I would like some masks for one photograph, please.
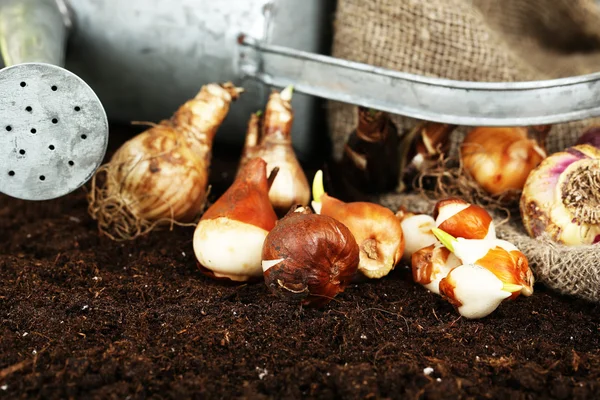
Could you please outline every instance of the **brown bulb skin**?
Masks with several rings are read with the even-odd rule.
[[[382,193],[393,189],[398,185],[400,163],[399,158],[399,138],[397,129],[387,113],[358,106],[358,124],[356,128],[349,136],[345,145],[341,164],[344,182],[363,193]]]
[[[400,221],[392,211],[381,205],[369,202],[354,202],[346,203],[325,193],[321,198],[322,207],[319,214],[329,216],[341,222],[351,230],[359,246],[360,254],[359,272],[371,279],[379,279],[386,275],[393,270],[402,257],[405,247],[404,235]]]
[[[277,217],[268,198],[269,182],[266,173],[266,162],[260,158],[255,158],[246,163],[232,185],[205,213],[199,222],[194,233],[193,246],[200,271],[211,278],[243,282],[262,278],[261,257],[263,244],[268,232],[276,225]]]
[[[277,217],[268,197],[269,187],[266,172],[267,163],[261,158],[257,157],[252,159],[246,163],[232,185],[202,216],[201,220],[216,219],[214,218],[224,217],[250,224],[269,231],[274,227],[277,221]]]
[[[437,220],[441,209],[452,205],[466,206],[466,208],[443,221],[438,228],[455,237],[459,237],[467,239],[483,239],[487,236],[493,220],[490,214],[483,208],[477,205],[469,203],[459,198],[452,197],[437,202],[433,211],[433,218]]]
[[[534,127],[478,127],[469,132],[461,145],[460,152],[461,161],[464,168],[477,184],[488,193],[492,195],[500,195],[510,191],[521,191],[529,174],[546,156],[544,145],[545,139],[551,126]],[[509,195],[506,199],[513,199]]]
[[[355,239],[347,227],[334,219],[326,216],[309,213],[304,212],[292,212],[282,219],[268,235],[263,246],[262,258],[265,283],[272,292],[284,298],[312,307],[321,307],[330,302],[332,298],[345,289],[352,280],[357,271],[359,260],[359,249]],[[282,260],[270,267],[265,263],[272,262]]]

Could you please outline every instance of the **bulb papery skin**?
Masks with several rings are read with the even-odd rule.
[[[266,285],[273,293],[290,300],[312,307],[321,307],[346,288],[356,274],[359,260],[359,251],[357,243],[347,227],[335,219],[325,216],[302,212],[291,212],[285,216],[269,234],[265,241],[262,252],[262,268]]]
[[[490,271],[480,266],[471,264],[464,264],[455,268],[440,282],[439,286],[441,295],[457,308],[458,312],[464,317],[470,319],[476,319],[485,317],[492,313],[499,306],[501,302],[510,297],[511,293],[503,290],[503,282],[499,279]]]
[[[401,220],[401,225],[405,241],[405,248],[403,256],[403,260],[410,260],[413,254],[419,250],[438,242],[431,229],[435,227],[435,221],[431,216],[424,214],[418,214],[416,215],[410,215]]]
[[[261,254],[264,241],[269,231],[249,224],[223,217],[205,220],[199,222],[193,238],[193,246],[196,257],[201,266],[209,270],[218,278],[228,278],[233,281],[245,281],[262,277],[263,272],[261,262]]]
[[[571,246],[596,244],[600,241],[600,150],[593,146],[586,144],[571,147],[563,152],[555,153],[546,158],[530,175],[527,180],[521,197],[520,208],[523,224],[528,233],[532,237],[547,235],[555,242]]]
[[[434,293],[440,294],[439,287],[440,281],[447,276],[450,271],[462,264],[460,260],[446,248],[439,243],[436,243],[421,249],[414,253],[412,257],[412,268],[413,280]]]
[[[498,239],[490,240],[469,240],[460,238],[453,243],[454,249],[454,253],[463,263],[470,264],[474,264],[485,268],[491,272],[504,283],[523,286],[520,292],[516,292],[511,296],[514,298],[521,294],[529,296],[533,293],[534,277],[532,272],[529,267],[527,259],[524,255],[518,248],[508,241]]]
[[[292,143],[291,131],[293,122],[293,111],[291,105],[291,88],[288,88],[286,93],[282,96],[285,91],[272,93],[269,98],[262,121],[256,114],[252,114],[248,127],[245,144],[240,162],[240,170],[250,158],[259,157],[267,161],[267,175],[274,169],[278,167],[279,171],[269,191],[269,198],[273,207],[278,215],[284,215],[294,205],[298,204],[306,206],[310,199],[310,187],[305,174],[296,156]]]
[[[170,218],[180,222],[189,222],[199,215],[204,205],[203,199],[208,181],[208,177],[205,171],[207,164],[196,156],[191,147],[185,144],[181,135],[170,128],[157,126],[127,141],[113,156],[110,162],[109,176],[107,180],[107,191],[113,193],[118,193],[121,200],[135,218],[151,221]],[[157,157],[149,156],[152,154],[162,154]]]
[[[242,90],[230,84],[210,84],[204,86],[196,96],[182,105],[169,120],[162,121],[124,143],[98,172],[107,174],[104,187],[97,186],[94,178],[93,187],[88,197],[90,214],[98,223],[100,230],[115,240],[131,239],[148,232],[156,226],[177,222],[182,223],[195,221],[204,209],[213,141],[215,134],[228,113],[231,103],[238,98]]]
[[[229,189],[205,212],[197,226],[194,235],[193,242],[194,252],[201,267],[211,272],[208,276],[225,277],[235,281],[240,281],[262,277],[261,254],[264,241],[269,231],[276,225],[277,217],[268,198],[268,183],[266,173],[266,162],[260,158],[254,158],[244,166]]]
[[[319,213],[336,219],[348,227],[354,236],[360,249],[360,260],[358,270],[366,277],[372,279],[378,279],[387,275],[396,265],[403,255],[405,244],[403,231],[399,220],[392,211],[378,204],[366,202],[355,202],[345,203],[324,193],[320,200],[321,205]]]
[[[467,134],[461,146],[461,161],[464,168],[475,181],[489,194],[498,195],[511,190],[521,190],[529,174],[546,156],[543,144],[529,137],[529,129],[525,127],[482,127],[474,129]]]
[[[472,204],[458,198],[450,198],[439,201],[435,206],[433,214],[435,221],[436,227],[444,231],[457,238],[474,239],[496,239],[496,234],[495,225],[492,218],[488,212],[480,206]]]

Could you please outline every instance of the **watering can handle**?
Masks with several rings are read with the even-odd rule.
[[[296,91],[332,100],[359,105],[419,119],[443,123],[472,126],[520,126],[561,123],[600,116],[600,73],[552,80],[523,82],[470,82],[426,77],[311,53],[265,43],[241,34],[238,38],[240,71],[244,76],[256,79],[266,84],[278,87],[293,85]]]

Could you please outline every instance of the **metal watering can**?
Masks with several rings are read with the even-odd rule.
[[[295,146],[301,157],[310,153],[318,142],[315,133],[323,113],[318,98],[341,101],[422,119],[453,124],[486,126],[548,124],[600,116],[600,74],[547,81],[510,83],[478,83],[429,78],[342,60],[323,55],[329,46],[335,0],[232,0],[216,2],[205,0],[0,0],[0,48],[6,68],[0,70],[0,192],[23,199],[42,200],[61,196],[83,185],[98,167],[105,153],[108,140],[107,114],[112,122],[155,121],[168,117],[183,102],[194,95],[203,84],[230,80],[246,89],[246,93],[232,109],[216,140],[241,145],[249,115],[264,106],[271,86],[281,87],[293,84],[298,95],[293,100],[296,117],[293,133]]]

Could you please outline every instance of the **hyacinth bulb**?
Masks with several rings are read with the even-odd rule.
[[[546,158],[529,176],[525,184],[520,203],[520,208],[523,224],[530,236],[535,237],[545,235],[559,243],[572,246],[581,245],[590,245],[600,242],[600,149],[588,144],[583,144],[568,148],[564,151],[555,153]]]

